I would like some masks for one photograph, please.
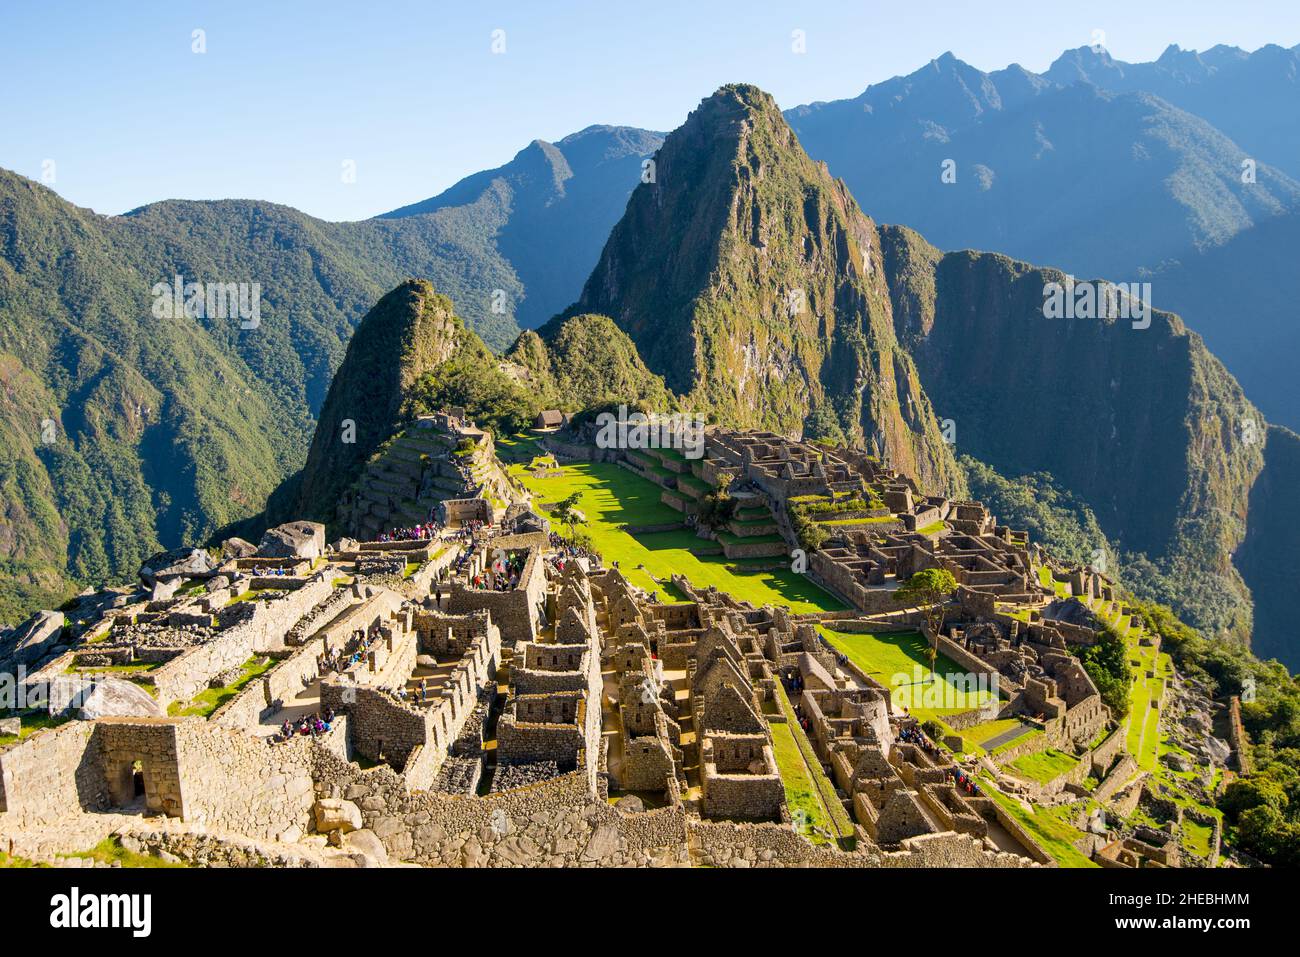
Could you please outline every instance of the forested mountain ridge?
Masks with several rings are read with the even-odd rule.
[[[1175,607],[1181,616],[1210,633],[1248,639],[1251,632],[1251,597],[1231,559],[1246,535],[1250,491],[1263,467],[1266,426],[1235,380],[1176,315],[1152,310],[1149,321],[1112,318],[1047,318],[1044,309],[1044,287],[1067,278],[1057,270],[1037,268],[994,253],[941,253],[910,229],[888,226],[882,233],[900,337],[915,358],[922,381],[942,415],[954,420],[957,448],[1009,476],[1044,471],[1088,505],[1140,591]],[[1295,535],[1281,527],[1269,535]]]
[[[639,179],[642,156],[658,144],[657,134],[615,127],[591,127],[553,146],[537,141],[503,169],[469,178],[418,209],[354,223],[329,223],[277,204],[247,200],[159,202],[116,216],[102,216],[68,203],[41,184],[0,169],[0,362],[7,395],[0,409],[0,458],[7,474],[0,523],[0,562],[12,583],[0,602],[0,622],[13,621],[37,606],[57,604],[76,585],[128,577],[157,547],[198,540],[261,513],[269,493],[300,466],[331,380],[356,325],[380,297],[411,275],[426,277],[455,300],[465,323],[499,351],[517,338],[516,309],[529,302],[535,313],[575,269],[586,275],[627,194]],[[153,318],[154,284],[171,284],[257,284],[257,327],[245,329],[238,317]],[[534,153],[546,156],[554,177],[515,175]],[[42,442],[41,422],[53,421],[57,441]],[[539,285],[534,295],[521,277]]]

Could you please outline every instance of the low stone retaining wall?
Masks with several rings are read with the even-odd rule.
[[[283,598],[271,603],[252,603],[253,609],[247,618],[222,630],[213,639],[189,650],[151,672],[149,677],[157,692],[158,702],[164,707],[174,701],[187,701],[208,686],[210,681],[223,671],[240,666],[256,653],[281,648],[283,636],[306,614],[330,594],[332,587],[327,569],[313,576],[304,585]]]

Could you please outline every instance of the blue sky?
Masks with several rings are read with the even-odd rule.
[[[502,164],[534,138],[554,140],[596,122],[672,130],[700,99],[727,81],[752,81],[772,93],[783,107],[856,95],[871,83],[913,71],[946,50],[986,71],[1014,62],[1042,71],[1064,49],[1091,43],[1097,29],[1114,57],[1131,61],[1155,59],[1170,42],[1198,50],[1223,42],[1252,50],[1266,43],[1300,44],[1300,5],[1293,0],[1264,2],[996,0],[869,0],[811,3],[711,0],[644,2],[352,2],[277,0],[194,3],[0,0],[0,165],[37,179],[52,159],[55,190],[76,204],[115,214],[162,198],[258,198],[284,203],[329,220],[359,219],[434,195],[468,173]],[[792,52],[793,30],[803,30],[807,53]],[[204,30],[206,53],[192,52],[194,30]],[[504,31],[505,53],[492,53],[494,30]],[[355,162],[355,182],[343,183],[343,163]]]

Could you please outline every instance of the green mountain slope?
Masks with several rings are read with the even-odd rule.
[[[55,602],[74,585],[128,577],[153,549],[202,539],[260,514],[269,493],[300,466],[331,380],[358,321],[382,295],[410,275],[427,276],[456,301],[465,323],[499,351],[518,337],[517,309],[539,322],[573,299],[639,174],[641,158],[659,144],[657,133],[595,126],[553,145],[538,142],[500,170],[469,178],[421,207],[358,223],[327,223],[283,206],[258,201],[161,202],[112,218],[77,208],[30,180],[0,169],[0,359],[9,393],[0,410],[0,459],[9,475],[0,504],[0,562],[14,583],[0,604],[0,623]],[[182,282],[259,284],[260,322],[253,330],[232,319],[154,319],[152,287]],[[55,420],[58,442],[40,442],[40,421]],[[528,164],[538,153],[548,174]]]
[[[662,378],[647,369],[631,339],[608,316],[582,314],[577,316],[559,317],[536,331],[525,331],[505,357],[527,372],[527,380],[539,393],[545,403],[569,411],[579,411],[610,403],[625,402],[656,411],[672,411],[679,401],[666,387]]]
[[[924,384],[942,414],[955,420],[958,449],[1009,475],[1045,470],[1089,505],[1109,539],[1130,557],[1145,556],[1175,594],[1163,596],[1199,628],[1249,637],[1250,597],[1231,559],[1245,533],[1248,494],[1263,465],[1263,420],[1230,375],[1175,315],[1153,311],[1149,328],[1136,329],[1128,319],[1048,319],[1043,316],[1044,284],[1065,278],[1058,271],[1039,269],[992,253],[940,253],[910,230],[889,226],[882,232],[900,337],[914,355]]]
[[[1238,234],[1225,243],[1165,264],[1151,279],[1163,305],[1181,314],[1245,387],[1249,396],[1272,422],[1300,430],[1300,376],[1295,375],[1295,359],[1300,353],[1300,270],[1295,269],[1297,251],[1300,247],[1300,209],[1271,219]]]
[[[930,487],[956,487],[961,480],[909,358],[895,341],[876,228],[843,187],[803,152],[770,96],[751,86],[733,84],[704,100],[681,127],[669,135],[656,157],[653,181],[638,185],[571,314],[606,313],[630,336],[648,366],[693,409],[733,424],[800,432],[811,413],[828,410],[850,437],[867,444]]]
[[[1300,578],[1300,549],[1296,529],[1300,528],[1300,437],[1288,429],[1272,425],[1267,431],[1263,470],[1251,491],[1246,535],[1235,557],[1236,564],[1255,599],[1256,614],[1252,647],[1259,658],[1277,657],[1295,670],[1300,668],[1300,649],[1296,643],[1293,598],[1295,584]]]
[[[436,293],[428,282],[408,280],[384,296],[364,317],[329,388],[297,487],[295,505],[283,517],[293,515],[325,521],[331,519],[344,490],[353,482],[366,460],[412,416],[411,393],[420,377],[453,357],[463,339],[472,335],[456,316],[450,300]]]
[[[163,278],[131,234],[22,178],[0,173],[0,345],[9,391],[0,408],[0,457],[12,464],[14,478],[7,487],[0,535],[4,561],[22,564],[24,580],[39,579],[45,592],[64,593],[70,586],[51,577],[54,571],[82,583],[130,574],[161,542],[202,539],[220,527],[255,513],[295,455],[294,441],[309,421],[287,410],[241,358],[221,346],[198,320],[154,318],[151,285]]]

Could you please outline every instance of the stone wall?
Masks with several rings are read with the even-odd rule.
[[[86,722],[74,721],[56,728],[38,731],[0,754],[0,809],[7,819],[26,824],[46,825],[85,807],[100,807],[106,804],[102,771],[98,761],[87,754],[93,726]]]
[[[134,801],[133,767],[137,762],[141,765],[147,812],[184,818],[186,809],[179,762],[176,729],[181,719],[155,718],[107,718],[94,723],[94,732],[87,758],[94,761],[95,750],[111,807],[125,807]],[[195,723],[201,725],[201,719],[195,719]]]
[[[299,738],[276,744],[227,727],[187,719],[174,725],[181,790],[185,797],[184,820],[262,840],[295,839],[309,829],[313,800],[311,747],[309,739]]]
[[[288,668],[289,672],[298,673],[306,662],[310,662],[312,672],[316,671],[316,656],[323,646],[323,642],[317,640],[304,647],[312,650],[300,649],[292,656],[276,665],[264,675],[249,682],[238,694],[215,711],[208,719],[218,725],[248,729],[255,727],[265,717],[278,708],[271,703],[277,699],[269,696],[268,685],[272,676],[283,669]],[[300,684],[293,694],[302,689]],[[277,684],[287,680],[281,677]]]
[[[207,687],[212,679],[223,671],[240,666],[256,653],[282,648],[284,635],[309,611],[328,596],[332,589],[329,568],[311,577],[302,587],[273,602],[244,602],[253,608],[244,619],[223,629],[210,641],[189,650],[151,672],[149,676],[156,689],[159,703],[164,707],[174,701],[187,701]]]
[[[817,583],[846,599],[863,614],[882,614],[903,609],[905,605],[893,598],[893,588],[869,588],[862,584],[851,568],[830,558],[821,551],[811,553],[809,560],[810,577]]]
[[[523,788],[476,798],[429,792],[409,793],[400,775],[385,767],[362,771],[317,748],[315,773],[318,797],[338,797],[355,802],[367,827],[376,833],[392,858],[432,866],[503,867],[526,866],[669,866],[687,863],[684,811],[677,806],[627,816],[592,797],[586,774],[580,771]]]
[[[498,626],[503,641],[510,647],[521,641],[530,641],[536,636],[539,623],[539,609],[544,602],[546,582],[539,551],[533,550],[525,562],[517,588],[504,592],[468,588],[458,583],[452,585],[447,607],[448,614],[463,615],[482,609],[489,611],[493,622]]]
[[[1001,677],[996,669],[966,649],[960,646],[944,635],[939,635],[938,646],[940,652],[948,657],[960,667],[975,675],[983,675],[989,683],[989,687],[1000,687]],[[927,639],[933,641],[929,627],[922,622],[920,629]]]
[[[687,828],[693,859],[698,864],[717,867],[924,867],[1015,868],[1032,866],[1034,862],[1020,855],[989,851],[980,840],[970,835],[951,833],[924,835],[904,840],[897,850],[884,852],[876,845],[862,841],[858,851],[844,852],[828,846],[815,846],[785,825],[770,823],[744,823],[705,821],[689,821]]]
[[[1248,739],[1241,720],[1240,701],[1239,697],[1235,695],[1229,699],[1228,716],[1229,741],[1237,760],[1239,773],[1250,774],[1254,766],[1250,755]]]

